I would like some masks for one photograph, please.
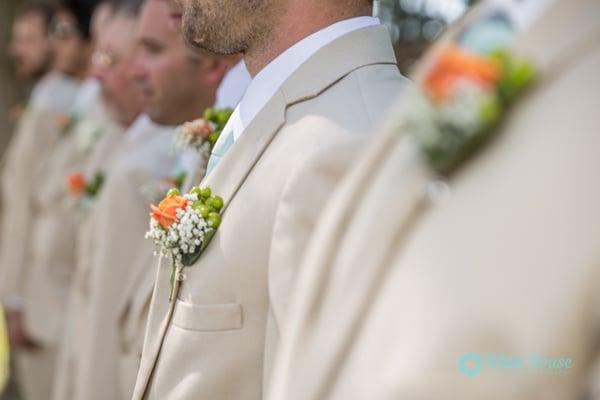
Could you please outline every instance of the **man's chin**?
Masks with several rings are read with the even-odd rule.
[[[155,108],[145,107],[144,112],[150,119],[154,123],[158,125],[164,126],[168,126],[177,125],[169,119],[167,115],[160,110],[158,110]]]

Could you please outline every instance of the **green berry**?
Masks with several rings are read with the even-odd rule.
[[[167,197],[172,197],[181,195],[179,189],[175,188],[171,188],[167,193]]]
[[[199,187],[195,186],[191,188],[190,193],[191,194],[195,194],[199,197],[201,197],[201,189]]]
[[[214,212],[211,212],[208,216],[207,221],[208,219],[208,225],[214,229],[216,229],[220,226],[221,222],[221,217],[218,213]]]
[[[209,206],[203,204],[198,208],[197,212],[201,215],[200,216],[205,219],[209,217],[212,211],[212,210]]]
[[[209,109],[206,109],[203,115],[203,119],[208,120],[206,121],[216,122],[217,119],[218,121],[218,114],[215,109],[211,108],[207,108]]]
[[[210,188],[211,187],[205,187],[200,189],[200,196],[205,199],[209,199],[211,196],[212,192]]]
[[[481,120],[485,129],[487,129],[494,125],[498,121],[501,111],[501,107],[498,100],[495,96],[491,96],[484,99],[481,103],[479,112]]]
[[[212,146],[214,146],[216,143],[219,137],[219,132],[213,132],[209,135],[208,139]]]
[[[226,109],[218,113],[218,124],[223,127],[224,127],[232,114],[233,111],[230,109]]]
[[[219,196],[215,196],[215,197],[210,198],[207,203],[216,211],[219,212],[223,207],[224,203],[223,199]]]

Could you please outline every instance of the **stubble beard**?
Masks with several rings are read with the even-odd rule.
[[[271,0],[189,0],[184,8],[183,21],[183,32],[185,40],[190,46],[206,50],[212,53],[222,55],[245,54],[252,48],[256,47],[267,38],[270,31]]]

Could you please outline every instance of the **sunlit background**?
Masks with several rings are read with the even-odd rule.
[[[375,3],[375,13],[388,27],[396,48],[397,57],[402,71],[406,73],[414,62],[428,46],[432,42],[444,31],[447,26],[462,16],[471,5],[475,3],[475,0],[380,0]]]

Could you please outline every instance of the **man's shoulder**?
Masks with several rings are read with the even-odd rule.
[[[299,132],[306,138],[316,135],[324,139],[342,135],[357,135],[364,136],[372,133],[387,113],[395,100],[410,83],[399,71],[396,65],[386,64],[375,64],[363,66],[352,71],[322,91],[316,96],[291,104],[286,111],[286,123],[283,129],[289,132]]]

